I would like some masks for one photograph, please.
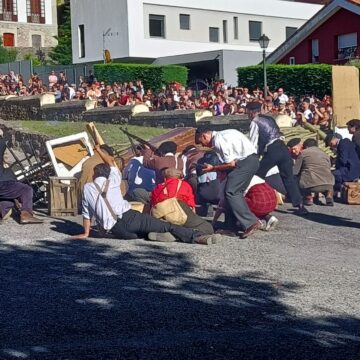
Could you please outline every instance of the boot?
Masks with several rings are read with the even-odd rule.
[[[326,199],[326,206],[334,206],[334,202],[333,197],[334,194],[332,190],[328,191],[327,191],[325,195]]]
[[[309,206],[313,205],[313,203],[314,203],[312,194],[308,195],[304,198],[304,205]]]
[[[148,235],[148,239],[152,241],[165,242],[172,242],[176,241],[176,238],[169,232],[162,233],[150,232]]]
[[[23,224],[39,224],[43,223],[43,220],[37,218],[33,216],[33,214],[27,211],[23,210],[22,209],[20,216],[20,223]]]
[[[194,243],[204,245],[211,245],[213,243],[212,239],[212,235],[202,235],[194,237],[193,242]]]

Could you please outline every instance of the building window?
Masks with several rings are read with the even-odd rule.
[[[4,33],[3,36],[3,45],[7,47],[14,47],[15,45],[14,38],[14,34],[12,33]]]
[[[249,21],[249,40],[252,41],[258,41],[262,33],[262,22],[256,21]]]
[[[30,23],[40,23],[44,24],[45,22],[45,0],[26,0],[27,16],[27,21]]]
[[[38,49],[40,49],[42,46],[42,40],[41,35],[40,35],[35,34],[31,36],[32,43],[32,47]]]
[[[357,53],[357,33],[351,33],[347,34],[339,35],[337,41],[338,39],[338,54],[337,59],[349,59],[355,57]]]
[[[180,25],[180,29],[183,30],[190,30],[190,15],[185,14],[181,14],[179,15]]]
[[[295,57],[290,57],[289,60],[289,64],[291,65],[295,65],[296,64],[295,59]]]
[[[151,15],[150,13],[149,18],[149,31],[150,37],[156,37],[165,38],[165,16],[161,15]]]
[[[237,40],[238,38],[239,31],[238,30],[238,17],[234,17],[233,19],[234,27],[234,39]]]
[[[212,42],[217,42],[218,44],[219,40],[219,28],[211,27],[209,29],[209,41]]]
[[[286,39],[290,38],[297,30],[297,28],[295,27],[286,27]]]
[[[311,62],[314,63],[318,63],[319,61],[319,40],[317,39],[312,39],[311,44]]]
[[[17,15],[17,0],[0,0],[0,20],[7,21],[16,21],[18,20]]]
[[[79,25],[78,27],[78,31],[79,49],[79,58],[84,58],[85,56],[85,36],[84,25]]]
[[[227,27],[227,20],[223,20],[223,42],[226,43],[228,42]]]

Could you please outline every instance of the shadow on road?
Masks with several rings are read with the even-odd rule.
[[[133,252],[116,250],[106,245],[87,241],[68,241],[64,242],[42,241],[31,249],[0,244],[0,359],[194,359],[198,357],[205,359],[337,359],[355,359],[359,357],[360,339],[360,319],[327,317],[307,319],[295,317],[292,311],[281,302],[282,297],[298,291],[298,285],[293,283],[279,283],[263,277],[261,273],[245,273],[233,277],[213,272],[198,273],[186,254],[173,253],[168,247],[143,243]]]

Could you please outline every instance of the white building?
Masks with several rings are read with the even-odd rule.
[[[56,39],[53,37],[57,35],[57,9],[56,0],[0,0],[0,34],[4,46],[11,47],[15,47],[24,52],[36,51],[40,48],[49,48],[56,45]]]
[[[322,7],[317,5],[277,0],[127,0],[71,0],[73,55],[73,63],[95,62],[103,59],[103,51],[106,49],[110,51],[112,59],[119,59],[123,61],[139,61],[163,64],[186,64],[190,69],[192,78],[201,73],[215,74],[232,84],[236,83],[236,67],[261,62],[261,51],[257,40],[264,32],[271,40],[268,53],[276,48]]]

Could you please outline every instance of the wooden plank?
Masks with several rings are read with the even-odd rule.
[[[346,127],[347,122],[352,119],[360,119],[360,101],[359,78],[359,69],[353,66],[332,66],[332,79],[333,101],[333,105],[335,124],[338,127]]]

